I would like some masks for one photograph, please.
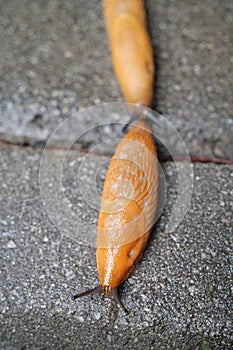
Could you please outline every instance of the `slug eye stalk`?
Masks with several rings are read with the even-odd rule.
[[[117,288],[111,288],[107,286],[105,287],[101,287],[99,284],[98,286],[94,288],[81,293],[76,295],[71,298],[74,300],[84,296],[89,296],[97,294],[103,294],[110,295],[114,300],[124,311],[124,312],[128,314],[129,313],[128,311],[122,302],[118,293]]]

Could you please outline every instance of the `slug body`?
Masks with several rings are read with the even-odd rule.
[[[146,106],[150,106],[152,102],[153,96],[154,66],[152,47],[146,26],[145,18],[144,1],[140,0],[103,0],[103,4],[106,26],[109,38],[111,52],[114,69],[126,101],[130,103],[138,103]]]
[[[154,218],[156,209],[158,178],[157,159],[157,155],[155,146],[149,124],[144,120],[140,120],[136,124],[126,135],[118,145],[109,165],[104,184],[98,222],[97,243],[96,255],[100,286],[97,287],[90,291],[82,293],[76,297],[90,294],[101,293],[109,294],[125,309],[117,293],[117,289],[128,276],[141,256],[149,238],[151,229],[154,223]]]
[[[110,294],[125,311],[127,311],[121,301],[116,290],[128,276],[141,256],[149,238],[151,229],[154,223],[156,208],[158,179],[157,154],[149,123],[144,117],[138,121],[120,142],[111,161],[106,177],[102,194],[101,207],[98,220],[96,256],[100,285],[93,289],[74,296],[74,299],[87,295],[101,293]],[[113,63],[116,74],[124,95],[126,102],[140,104],[147,106],[151,106],[153,95],[153,88],[154,66],[152,49],[145,22],[144,0],[103,0],[103,4],[107,30],[109,37]]]

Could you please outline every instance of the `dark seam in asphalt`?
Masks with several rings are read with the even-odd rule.
[[[190,158],[184,157],[174,157],[176,158],[168,157],[163,157],[159,160],[162,162],[169,162],[178,161],[182,162],[186,161],[190,161],[193,163],[203,163],[224,164],[233,165],[233,160],[229,159],[219,158],[190,156]],[[114,155],[112,153],[102,152],[93,151],[93,150],[87,148],[77,147],[73,146],[69,147],[54,145],[55,146],[50,146],[46,148],[49,150],[79,151],[85,153],[89,153],[100,156],[110,156]],[[33,149],[42,150],[47,146],[43,145],[31,145],[28,143],[17,143],[13,142],[3,139],[0,138],[0,143],[11,145],[13,146],[17,146],[21,148],[27,148],[29,147]]]

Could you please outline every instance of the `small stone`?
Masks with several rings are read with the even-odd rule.
[[[94,316],[95,319],[98,320],[101,318],[101,314],[99,313],[95,313]]]
[[[73,56],[73,53],[70,51],[65,51],[64,56],[67,58],[69,58]]]
[[[14,241],[12,240],[10,240],[7,245],[7,248],[10,249],[15,249],[17,247]]]
[[[26,72],[27,77],[31,79],[34,79],[36,77],[36,73],[33,71],[30,70]]]
[[[47,236],[44,236],[42,241],[44,242],[42,243],[47,243],[49,240]]]
[[[65,114],[67,114],[69,111],[68,107],[63,107],[62,109],[62,113]]]
[[[34,88],[32,92],[33,96],[38,96],[39,94],[39,90],[35,88],[35,90]]]
[[[101,102],[100,99],[101,98],[95,98],[94,101],[95,104],[99,104]]]
[[[33,64],[37,64],[38,62],[38,58],[36,57],[32,57],[30,60],[31,63]]]
[[[160,23],[159,26],[160,29],[163,30],[167,30],[167,24],[165,23]]]
[[[25,91],[25,87],[24,86],[20,86],[18,91],[20,92],[18,93],[24,93]]]
[[[193,286],[192,286],[188,287],[191,297],[192,296],[193,296],[195,291],[195,287]]]
[[[70,271],[66,271],[65,276],[66,274],[66,280],[69,281],[75,278],[76,277],[73,271],[71,269]]]
[[[111,132],[111,127],[107,125],[105,126],[104,126],[103,130],[105,134],[110,134]]]
[[[69,162],[69,166],[72,167],[75,165],[76,161],[74,159],[73,161]]]
[[[200,64],[199,66],[198,64],[194,66],[194,73],[196,76],[200,76],[201,72]]]
[[[7,226],[7,221],[3,220],[1,220],[0,223],[5,226]]]
[[[212,293],[214,292],[214,286],[210,285],[209,288],[209,292]]]
[[[160,54],[161,58],[165,59],[169,58],[169,56],[168,52],[164,51],[163,50]]]
[[[174,90],[178,92],[182,91],[181,90],[181,86],[177,84],[174,85]]]

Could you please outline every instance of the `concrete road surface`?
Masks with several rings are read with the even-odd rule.
[[[193,157],[225,159],[222,164],[196,162],[193,166],[193,193],[187,213],[173,232],[166,233],[166,226],[171,216],[177,196],[179,183],[176,168],[181,169],[187,162],[161,162],[161,169],[166,179],[166,198],[163,209],[145,253],[131,275],[120,289],[122,300],[129,311],[128,316],[105,296],[95,296],[73,301],[72,295],[97,285],[98,279],[96,267],[94,242],[98,213],[97,209],[107,163],[113,151],[94,152],[87,157],[77,148],[87,148],[102,140],[98,129],[86,135],[73,150],[66,154],[64,143],[73,132],[72,127],[58,133],[54,145],[47,152],[47,169],[39,180],[43,147],[54,130],[62,121],[89,106],[104,102],[123,101],[112,67],[100,3],[95,1],[12,1],[0,1],[0,184],[0,350],[151,349],[179,349],[187,350],[232,349],[233,340],[232,307],[232,267],[233,245],[232,211],[233,165],[225,161],[233,158],[233,75],[233,55],[232,34],[233,8],[231,0],[181,1],[147,1],[148,23],[155,54],[156,70],[154,109],[163,114],[177,129]],[[62,162],[62,193],[66,201],[65,205],[54,193],[55,179],[54,167]],[[82,119],[78,128],[91,128],[93,121],[103,123],[103,117],[97,113],[93,120]],[[105,127],[105,133],[120,137],[123,129]],[[47,192],[47,206],[42,201],[41,182]],[[91,174],[96,176],[96,193],[91,191],[93,184]],[[63,213],[73,213],[74,221]],[[183,184],[184,193],[190,189]],[[115,117],[113,113],[107,121]]]

